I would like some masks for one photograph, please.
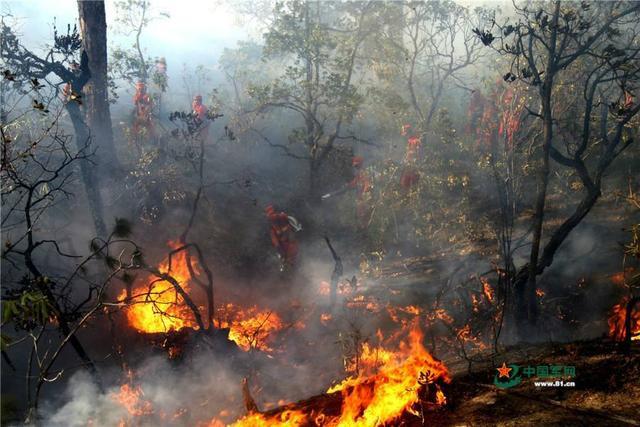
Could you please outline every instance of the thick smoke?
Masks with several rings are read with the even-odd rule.
[[[121,313],[103,317],[77,335],[99,359],[100,386],[83,370],[66,370],[59,381],[44,385],[40,411],[44,426],[114,426],[132,416],[119,399],[125,386],[135,395],[134,410],[144,414],[144,425],[195,425],[216,418],[232,421],[245,413],[241,382],[248,377],[250,390],[261,410],[324,392],[332,383],[345,377],[345,342],[355,334],[373,342],[379,329],[386,333],[393,330],[385,316],[386,304],[432,306],[446,283],[451,287],[440,307],[454,312],[464,293],[461,284],[500,263],[495,253],[495,230],[486,225],[498,220],[481,215],[470,225],[491,230],[478,239],[462,226],[455,230],[469,240],[447,241],[446,230],[432,229],[428,239],[415,231],[427,215],[443,215],[444,207],[459,207],[460,212],[450,212],[442,219],[454,223],[462,213],[461,191],[452,190],[425,202],[420,215],[400,207],[391,219],[373,216],[368,225],[379,226],[384,237],[366,235],[359,227],[353,190],[312,205],[308,199],[310,166],[305,147],[291,155],[289,138],[300,119],[292,112],[247,118],[236,110],[233,88],[215,61],[225,47],[237,48],[236,39],[251,37],[243,27],[235,40],[217,44],[207,38],[211,51],[174,51],[151,38],[145,39],[153,56],[166,55],[169,66],[169,90],[163,96],[163,114],[156,119],[166,162],[146,177],[127,175],[122,186],[108,184],[102,190],[109,227],[117,216],[132,222],[132,237],[151,264],[156,265],[169,251],[166,243],[179,237],[189,222],[198,181],[197,162],[171,134],[175,126],[167,119],[170,111],[190,111],[192,95],[200,93],[225,115],[210,126],[204,152],[203,194],[186,241],[198,244],[213,275],[216,305],[256,306],[278,313],[287,327],[273,336],[273,353],[243,352],[224,340],[210,346],[193,337],[186,357],[173,361],[130,329]],[[607,274],[620,269],[620,243],[627,238],[627,232],[598,222],[606,215],[605,207],[585,219],[564,242],[554,262],[538,282],[552,311],[555,302],[573,298],[575,309],[560,314],[574,323],[559,320],[555,311],[530,341],[589,339],[604,333],[606,311],[613,303]],[[350,131],[367,143],[343,142],[347,166],[330,171],[326,192],[339,190],[352,180],[351,155],[364,156],[375,183],[398,181],[398,175],[383,176],[382,171],[390,164],[401,164],[407,139],[385,130],[374,115],[363,115]],[[38,225],[42,238],[56,240],[65,253],[84,253],[94,232],[80,181],[72,181],[67,205],[54,205]],[[294,271],[280,272],[280,262],[271,243],[264,208],[270,204],[298,219],[304,228],[295,235],[300,244],[300,255]],[[132,86],[121,82],[111,112],[120,157],[129,159],[132,170],[149,159],[126,139],[133,115]],[[344,263],[340,286],[355,286],[380,307],[373,309],[346,307],[346,297],[339,296],[336,308],[329,308],[329,296],[321,291],[330,281],[335,264],[324,238],[328,237]],[[439,141],[434,138],[423,142],[428,156],[441,157],[447,167],[459,166],[467,155],[454,152],[461,140]],[[495,185],[491,176],[472,169],[468,191],[479,205],[495,203]],[[446,87],[442,103],[450,116],[465,119],[469,87]],[[530,222],[516,222],[514,235],[524,236],[513,256],[516,268],[528,262]],[[3,392],[23,393],[24,378],[13,375],[6,379],[3,361]],[[485,61],[467,70],[465,77],[479,87],[488,74]],[[36,261],[51,267],[52,275],[74,265],[72,259],[58,265],[53,251]],[[11,350],[18,369],[24,369],[30,348],[25,343]],[[55,367],[77,366],[77,356],[66,349]],[[234,140],[226,136],[228,131],[247,123],[260,130],[260,136],[245,129]],[[190,70],[203,63],[207,79],[196,84]],[[569,198],[556,214],[569,214],[577,201]],[[151,206],[163,206],[154,219],[142,218]],[[192,285],[195,303],[204,306],[206,298]],[[520,204],[532,203],[534,191],[528,187]],[[140,188],[149,183],[161,190],[151,196]],[[113,298],[122,290],[119,281],[107,296]],[[122,347],[123,358],[112,349],[111,339]],[[331,324],[319,322],[321,315],[332,315]],[[102,266],[93,266],[91,272],[103,274]],[[119,181],[122,171],[114,171],[113,182]],[[388,245],[381,251],[379,241],[386,238]],[[574,324],[578,322],[586,326],[577,333]],[[513,344],[512,337],[505,334],[504,343]],[[467,124],[455,123],[458,133]],[[552,185],[563,181],[553,175]],[[37,13],[25,8],[31,19]],[[424,316],[422,326],[432,326]]]

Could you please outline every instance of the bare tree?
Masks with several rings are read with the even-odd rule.
[[[99,385],[100,383],[95,363],[76,334],[105,304],[104,294],[115,276],[126,281],[126,270],[135,266],[139,251],[135,244],[127,238],[131,229],[126,221],[120,219],[108,237],[93,239],[88,255],[78,255],[68,251],[55,235],[46,231],[50,220],[49,211],[60,206],[64,200],[72,197],[77,163],[89,161],[92,155],[88,144],[74,151],[71,145],[71,137],[64,133],[59,123],[62,107],[51,113],[42,102],[44,87],[36,80],[29,80],[28,89],[20,88],[17,92],[16,107],[7,111],[1,128],[2,144],[2,177],[1,200],[4,208],[2,214],[2,234],[5,239],[1,258],[3,274],[2,289],[2,352],[8,360],[12,345],[27,341],[31,347],[26,370],[26,400],[30,409],[29,418],[36,417],[39,397],[43,386],[60,378],[65,368],[58,363],[59,357],[65,347],[70,346]],[[22,110],[19,100],[23,97],[34,97],[31,105]],[[20,85],[18,77],[8,74],[15,84]],[[4,334],[10,325],[14,327],[14,333]],[[107,264],[107,270],[99,267],[104,260]],[[117,247],[117,255],[110,253]]]
[[[480,8],[472,10],[447,0],[426,2],[398,2],[402,7],[403,12],[399,17],[397,13],[388,15],[391,20],[386,25],[391,29],[381,37],[379,46],[382,61],[387,62],[394,71],[391,76],[402,75],[402,83],[420,132],[425,132],[430,128],[436,113],[441,106],[441,100],[446,88],[457,86],[468,87],[469,77],[464,75],[465,70],[478,63],[483,54],[480,43],[473,33],[474,26],[480,25],[492,17],[491,11]],[[395,30],[397,26],[392,24],[400,19],[402,24],[400,37]],[[394,10],[400,6],[395,4],[391,6]]]
[[[6,66],[22,80],[39,79],[57,89],[66,84],[61,92],[65,98],[65,108],[71,120],[75,133],[75,140],[78,151],[85,151],[87,146],[93,142],[92,131],[86,122],[81,110],[83,90],[91,77],[91,73],[87,52],[82,49],[82,41],[76,27],[67,27],[67,34],[59,34],[56,29],[54,33],[54,44],[43,56],[39,56],[22,45],[19,39],[9,26],[2,21],[0,39],[0,54]],[[107,234],[103,216],[104,212],[98,177],[91,162],[84,161],[79,163],[88,202],[97,235],[103,237]],[[92,145],[94,152],[97,145]]]
[[[534,4],[516,5],[517,22],[497,26],[500,34],[496,36],[489,30],[474,30],[484,45],[499,44],[498,52],[511,58],[511,71],[503,76],[506,81],[522,80],[536,89],[536,104],[526,108],[538,119],[542,134],[539,157],[532,244],[528,263],[517,271],[513,284],[517,299],[516,316],[522,334],[537,321],[536,277],[552,264],[555,254],[570,233],[585,217],[600,197],[604,174],[613,161],[633,141],[629,137],[629,127],[639,112],[640,106],[630,95],[635,90],[640,74],[637,64],[639,54],[638,41],[638,19],[640,8],[639,3],[622,1],[602,3],[567,3],[556,1],[550,4]],[[545,221],[545,207],[551,167],[550,159],[574,172],[583,184],[583,196],[573,212],[554,230],[543,246],[543,228]],[[579,90],[582,95],[566,109],[567,90]],[[579,129],[572,129],[571,125],[577,118],[583,123]],[[569,80],[574,85],[569,89],[566,84]],[[600,114],[594,114],[594,108],[599,108]]]

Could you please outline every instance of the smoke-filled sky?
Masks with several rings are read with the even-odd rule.
[[[178,63],[188,60],[210,65],[216,62],[224,47],[234,47],[239,39],[260,38],[262,32],[254,20],[241,19],[235,8],[245,8],[249,4],[267,4],[268,0],[252,0],[248,3],[243,0],[216,0],[212,1],[198,0],[151,0],[151,15],[156,17],[143,32],[142,43],[150,56],[169,56]],[[53,18],[55,17],[60,28],[77,20],[77,0],[58,0],[54,1],[36,0],[5,0],[1,2],[0,12],[3,16],[9,14],[20,21],[24,41],[29,44],[36,43],[51,39]],[[110,47],[117,45],[128,47],[133,41],[133,35],[124,35],[115,22],[117,14],[116,0],[106,0],[106,8]],[[505,5],[507,1],[466,0],[457,2],[470,6],[489,5]]]
[[[142,44],[150,57],[167,56],[175,64],[189,63],[193,66],[197,65],[214,66],[224,47],[234,47],[238,40],[260,35],[255,29],[255,23],[242,24],[228,3],[191,0],[153,0],[151,13],[155,18],[143,32]],[[43,45],[43,41],[50,41],[53,30],[53,19],[56,18],[58,29],[65,29],[67,23],[74,23],[77,19],[77,0],[67,0],[45,1],[39,0],[2,1],[1,14],[18,20],[24,43],[31,47]],[[115,1],[106,1],[109,43],[110,47],[118,46],[129,47],[134,41],[133,35],[126,35],[116,24],[117,9]]]

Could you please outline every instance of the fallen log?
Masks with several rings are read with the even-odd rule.
[[[347,387],[342,391],[321,394],[296,402],[284,405],[265,411],[260,411],[250,395],[247,382],[243,379],[243,398],[247,412],[247,416],[259,416],[263,419],[282,420],[282,416],[287,413],[302,414],[305,421],[301,426],[305,427],[320,426],[326,425],[329,421],[334,422],[340,418],[344,411],[343,407],[345,396],[350,394],[354,391],[355,387]],[[393,420],[391,425],[401,425],[405,427],[424,426],[431,414],[435,414],[446,406],[437,403],[436,391],[441,390],[444,385],[442,381],[435,383],[425,383],[416,390],[418,401],[411,409],[406,409]],[[377,382],[372,378],[359,384],[356,394],[364,396],[373,394]],[[354,415],[358,419],[363,413],[357,414],[352,413],[349,418]],[[364,412],[366,405],[359,409]]]

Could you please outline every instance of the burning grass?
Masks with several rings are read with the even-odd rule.
[[[334,425],[343,426],[374,426],[393,421],[399,417],[406,411],[415,412],[415,405],[421,401],[420,391],[423,386],[435,387],[435,404],[442,405],[446,403],[446,398],[439,384],[450,381],[449,373],[445,365],[432,357],[422,344],[423,334],[414,322],[406,341],[401,341],[396,350],[389,350],[382,347],[377,349],[365,348],[360,361],[365,366],[358,377],[348,378],[329,389],[328,393],[341,392],[343,399],[341,414]],[[375,369],[377,373],[369,375]]]
[[[481,277],[467,293],[468,301],[456,301],[446,310],[440,306],[394,305],[372,292],[357,292],[355,287],[337,287],[345,309],[374,315],[385,314],[394,326],[385,340],[379,329],[377,342],[365,340],[359,344],[356,359],[351,365],[345,364],[347,378],[330,387],[324,395],[313,398],[330,404],[305,405],[300,402],[264,412],[255,411],[233,422],[232,426],[363,426],[394,425],[409,419],[424,420],[426,411],[443,407],[452,399],[447,384],[452,381],[447,367],[428,352],[423,345],[423,335],[418,325],[422,323],[452,333],[452,343],[482,351],[487,348],[483,329],[470,326],[483,324],[468,319],[462,320],[455,310],[467,307],[478,317],[494,319],[498,302],[497,287]],[[171,283],[150,277],[147,281],[132,289],[126,313],[128,325],[142,333],[166,333],[187,328],[196,329],[192,316]],[[281,353],[275,339],[278,333],[287,327],[279,313],[258,306],[244,307],[229,303],[220,306],[216,311],[214,327],[229,330],[228,337],[244,351],[255,349],[268,353]],[[158,265],[159,272],[171,274],[187,293],[191,291],[191,275],[199,273],[198,265],[193,263],[190,270],[186,251],[174,254],[170,267],[167,258]],[[146,402],[140,388],[126,384],[115,399],[126,408],[131,417],[143,418],[152,413],[154,408]],[[613,308],[609,323],[611,336],[617,340],[623,339],[627,300],[623,300]],[[225,416],[219,411],[211,411],[207,416],[219,415],[202,425],[213,427],[227,425],[238,413],[225,408]],[[319,310],[313,316],[327,330],[338,323],[339,315]],[[633,340],[640,339],[640,310],[635,307],[631,315]],[[322,281],[318,294],[325,296],[329,293],[329,284]],[[540,298],[545,294],[539,289],[537,293]],[[123,291],[121,298],[127,297]]]
[[[365,342],[359,358],[359,373],[340,382],[327,390],[328,396],[339,396],[340,408],[339,413],[325,412],[320,406],[309,411],[289,406],[278,414],[256,413],[250,414],[234,423],[235,427],[320,425],[325,426],[375,426],[392,423],[407,413],[419,416],[427,406],[438,407],[446,405],[446,397],[441,386],[451,381],[449,372],[444,364],[431,356],[422,343],[423,335],[415,321],[408,330],[406,339],[401,341],[395,349],[384,345],[374,347]],[[211,420],[210,427],[221,425],[218,420]]]
[[[136,386],[126,383],[120,386],[119,393],[113,393],[112,397],[115,401],[123,406],[127,411],[130,416],[135,417],[146,415],[152,413],[152,406],[151,402],[144,400],[144,395],[140,386]]]
[[[148,333],[164,333],[172,330],[177,331],[186,327],[197,328],[192,314],[178,293],[173,284],[167,281],[150,276],[143,283],[131,290],[131,295],[127,295],[127,289],[121,292],[118,299],[129,303],[125,311],[128,324],[139,332]],[[190,292],[190,281],[191,277],[187,262],[187,251],[180,251],[170,258],[166,257],[158,266],[159,272],[170,274],[186,292]],[[180,246],[177,242],[169,242],[169,246],[175,250]],[[196,273],[198,269],[196,261],[191,259],[192,267]]]
[[[178,332],[186,328],[199,329],[192,313],[172,282],[149,275],[144,282],[132,289],[130,297],[124,289],[119,296],[119,300],[126,301],[128,305],[125,310],[127,322],[131,327],[141,333],[148,334],[169,333]],[[274,351],[269,342],[275,333],[283,329],[285,325],[280,317],[276,312],[254,306],[245,308],[229,303],[218,309],[214,327],[229,329],[228,338],[245,351],[256,349],[268,352]],[[195,259],[189,255],[187,250],[180,250],[162,260],[158,266],[159,273],[169,274],[187,294],[191,295],[191,287],[192,275],[201,275],[200,269]],[[169,242],[169,247],[175,251],[182,246],[176,242]]]
[[[626,332],[626,322],[629,299],[628,297],[624,297],[619,303],[613,306],[608,322],[609,328],[609,336],[616,341],[624,341],[627,335]],[[630,324],[631,340],[640,340],[640,304],[634,304],[630,314]]]
[[[235,342],[239,347],[245,351],[256,349],[271,353],[273,350],[270,343],[277,332],[283,329],[285,325],[280,317],[276,312],[259,308],[255,306],[245,309],[236,306],[230,303],[218,310],[220,319],[216,319],[216,327],[221,328],[229,328],[229,339]]]

